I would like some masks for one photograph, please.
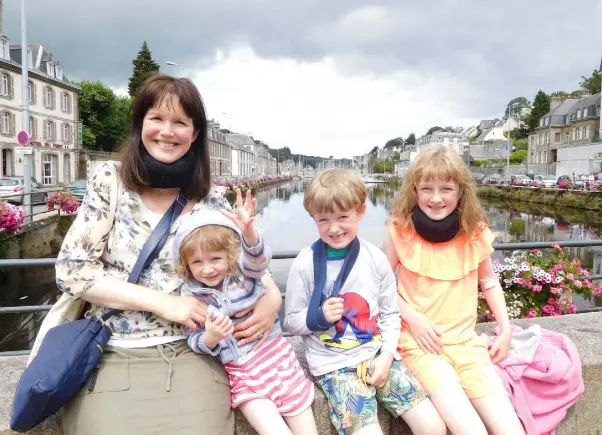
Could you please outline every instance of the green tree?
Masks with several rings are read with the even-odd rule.
[[[599,70],[594,70],[591,76],[589,77],[582,76],[582,81],[579,83],[582,90],[589,93],[593,95],[601,92],[601,82],[602,78]]]
[[[126,138],[129,128],[129,117],[131,102],[129,97],[117,97],[111,89],[99,81],[94,82],[84,81],[76,84],[81,88],[78,99],[79,115],[83,125],[83,146],[92,150],[117,151]]]
[[[132,61],[133,65],[133,72],[132,76],[129,80],[128,90],[131,97],[134,97],[142,86],[145,80],[151,76],[159,73],[160,69],[159,65],[152,58],[151,52],[149,49],[146,41],[144,41],[141,49],[135,59]]]
[[[405,141],[406,144],[411,145],[415,145],[416,141],[416,137],[414,133],[411,133]]]
[[[513,152],[512,152],[510,156],[510,162],[514,164],[521,164],[527,157],[528,151],[526,150],[517,150]]]
[[[513,115],[522,113],[524,109],[527,109],[531,107],[531,102],[527,98],[520,96],[522,97],[516,97],[509,101],[506,108],[505,112],[505,116],[508,116],[509,111],[511,106]]]
[[[438,126],[434,126],[430,128],[429,129],[426,134],[427,137],[436,131],[442,131],[443,129],[443,128]]]
[[[404,143],[404,142],[403,138],[399,137],[397,137],[386,142],[385,146],[384,144],[384,149],[391,149],[397,147],[402,147]]]
[[[560,90],[552,93],[550,95],[551,99],[553,97],[567,98],[569,97],[569,93],[565,92],[567,91]]]
[[[400,152],[396,151],[394,151],[391,155],[391,160],[395,161],[399,161],[400,157]]]
[[[394,170],[394,161],[390,159],[378,159],[373,162],[373,172],[376,173],[392,173]]]
[[[529,132],[534,131],[539,125],[539,119],[549,112],[550,106],[550,98],[543,90],[539,90],[534,99],[533,106],[531,111],[528,116],[524,120]]]
[[[369,153],[370,157],[374,159],[376,158],[378,151],[378,146],[374,146],[370,152]]]

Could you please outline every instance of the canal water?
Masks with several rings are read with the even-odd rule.
[[[602,238],[602,217],[599,213],[570,209],[558,209],[536,204],[523,203],[505,204],[482,198],[482,203],[488,215],[497,242],[553,241],[598,239]],[[257,194],[257,208],[256,225],[273,251],[298,251],[317,239],[318,235],[315,225],[303,208],[303,192],[307,181],[298,181],[271,187]],[[0,306],[37,305],[53,303],[57,295],[53,268],[25,268],[21,269],[0,270]],[[370,185],[366,216],[360,225],[360,236],[382,248],[387,211],[391,204],[396,189],[380,184]],[[43,314],[0,314],[0,351],[27,349],[32,341]],[[589,248],[569,248],[570,256],[581,258],[585,268],[596,274],[602,274],[602,247]],[[293,260],[273,260],[270,266],[278,286],[284,293],[289,268]],[[597,305],[602,306],[602,299],[591,300],[575,300],[579,310]],[[501,252],[495,251],[494,256],[503,256]]]

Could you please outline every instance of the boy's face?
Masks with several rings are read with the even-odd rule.
[[[336,209],[334,213],[317,213],[312,216],[317,226],[320,237],[326,244],[332,248],[339,249],[347,247],[357,235],[358,231],[359,223],[363,217],[365,212],[365,204],[356,209],[352,209],[348,211],[343,211]]]
[[[188,261],[188,266],[192,274],[196,280],[210,287],[216,287],[220,286],[227,275],[228,271],[228,256],[226,251],[204,252],[198,247]]]

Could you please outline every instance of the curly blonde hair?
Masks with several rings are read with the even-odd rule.
[[[176,265],[176,272],[181,276],[187,279],[193,279],[192,274],[188,265],[190,259],[196,252],[197,248],[204,252],[226,251],[228,260],[228,274],[233,275],[238,269],[238,262],[241,250],[241,241],[238,235],[231,229],[223,226],[215,225],[207,225],[198,228],[185,237],[180,247],[180,255],[179,264]]]
[[[360,209],[365,203],[367,195],[367,190],[364,181],[359,174],[351,170],[347,169],[336,168],[323,171],[317,174],[310,182],[304,193],[304,200],[303,205],[307,212],[311,215],[323,213],[335,213],[337,208],[340,211],[345,212],[355,209]]]
[[[390,211],[391,221],[400,229],[409,228],[415,232],[414,224],[411,218],[413,211],[417,205],[417,188],[421,180],[439,179],[445,181],[455,181],[459,187],[458,207],[460,212],[460,233],[476,238],[479,234],[488,224],[488,219],[480,204],[476,192],[476,185],[470,171],[459,154],[451,148],[445,147],[436,147],[419,154],[410,166],[403,180],[401,188],[395,197]]]

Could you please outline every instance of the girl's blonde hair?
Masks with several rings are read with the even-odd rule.
[[[231,229],[223,226],[215,225],[207,225],[198,228],[185,237],[180,247],[180,255],[179,264],[176,265],[176,272],[181,276],[187,279],[193,279],[192,274],[188,266],[188,262],[198,249],[204,252],[226,251],[228,260],[228,275],[233,275],[238,269],[238,263],[241,247],[241,241],[238,235]]]
[[[437,179],[456,182],[459,187],[458,207],[460,212],[460,233],[476,238],[481,231],[488,225],[488,219],[477,198],[476,187],[473,176],[460,155],[453,148],[443,147],[436,147],[419,154],[410,166],[403,180],[401,188],[394,199],[390,212],[393,223],[400,229],[410,228],[413,232],[415,229],[411,216],[417,204],[417,191],[419,183],[423,179],[428,180]]]

